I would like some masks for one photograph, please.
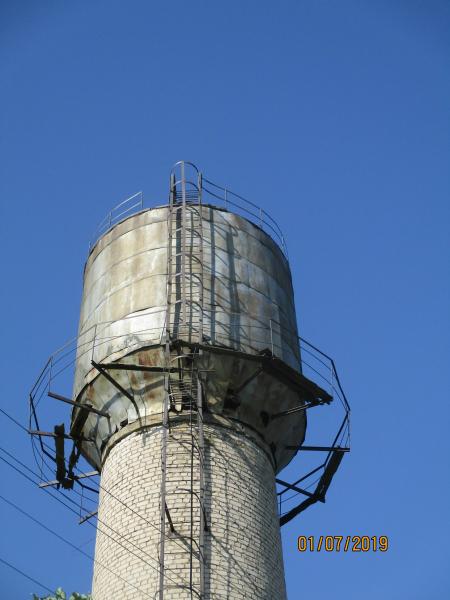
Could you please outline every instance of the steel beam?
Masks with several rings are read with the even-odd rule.
[[[74,406],[80,408],[82,407],[87,410],[94,413],[107,418],[110,419],[109,413],[100,410],[95,408],[89,404],[81,404],[66,397],[56,393],[49,391],[48,396],[52,398]]]

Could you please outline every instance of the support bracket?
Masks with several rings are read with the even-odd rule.
[[[91,360],[91,363],[99,372],[101,374],[117,389],[126,397],[129,399],[136,411],[139,421],[141,418],[140,413],[136,402],[132,394],[131,394],[118,382],[112,377],[106,368],[102,365]],[[113,368],[112,366],[109,368]]]

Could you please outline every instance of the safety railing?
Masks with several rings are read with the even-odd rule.
[[[226,210],[242,216],[267,233],[281,249],[286,258],[288,258],[286,241],[280,227],[270,214],[261,207],[226,187],[217,184],[208,179],[200,176],[202,199],[203,204],[212,204]],[[125,219],[144,210],[143,192],[138,192],[112,208],[96,229],[90,241],[89,248],[93,247],[100,238],[116,225]],[[198,182],[184,179],[187,184],[186,197],[188,203],[191,199],[192,194],[198,202]],[[199,169],[190,163],[182,161],[174,166],[178,167],[182,164],[193,168],[197,174]],[[181,179],[174,179],[175,186],[181,185]],[[178,201],[178,194],[175,200]]]
[[[216,205],[219,200],[219,204],[226,210],[230,210],[231,207],[232,212],[239,214],[252,222],[270,235],[282,250],[287,259],[288,258],[287,247],[282,231],[276,221],[262,208],[240,195],[233,192],[226,187],[218,185],[203,177],[203,186],[202,188],[204,201],[211,197]]]
[[[100,222],[93,235],[89,244],[89,248],[92,248],[98,240],[101,237],[113,227],[126,218],[143,210],[143,192],[140,191],[127,198],[111,209],[104,219]]]
[[[347,452],[350,446],[350,408],[341,384],[333,359],[304,338],[298,337],[296,331],[271,318],[266,322],[239,323],[240,314],[214,310],[203,324],[204,344],[257,354],[268,352],[286,362],[286,355],[297,358],[297,368],[303,375],[329,393],[333,400],[331,413],[323,414],[322,418],[311,422],[308,429],[313,439],[326,440],[327,446],[299,446],[299,450],[316,450],[311,452],[302,453],[302,469],[311,469],[299,478],[290,486],[283,483],[278,492],[278,506],[281,524],[288,521],[298,509],[294,507],[299,495],[305,494],[311,498],[316,498],[315,485],[326,482],[329,473],[333,473],[336,451]],[[72,339],[50,356],[30,393],[29,429],[39,432],[42,424],[44,430],[50,431],[47,421],[54,422],[55,416],[54,408],[39,404],[48,395],[72,404],[75,399],[71,388],[75,369],[80,368],[82,387],[98,373],[90,367],[93,360],[96,364],[117,360],[139,348],[162,345],[167,325],[164,321],[165,309],[154,312],[96,324]],[[36,439],[32,439],[32,448],[43,482],[50,477],[56,461],[55,450],[39,434]],[[188,326],[178,326],[177,339],[187,340],[196,326],[194,319]],[[144,325],[138,328],[138,320],[150,317],[160,319],[152,328]],[[80,523],[94,513],[88,511],[85,515],[80,504]],[[317,466],[312,455],[317,452],[324,457]],[[317,422],[322,425],[324,417],[327,424],[321,432],[317,432]],[[60,412],[62,420],[67,421],[67,411]],[[124,327],[127,332],[115,333],[115,329]],[[90,502],[96,502],[91,498],[85,497]],[[83,483],[82,492],[87,488]]]
[[[203,329],[205,344],[256,354],[268,349],[273,356],[295,366],[304,375],[341,402],[345,410],[349,410],[348,403],[341,385],[333,359],[303,338],[297,336],[296,332],[273,319],[262,322],[255,319],[244,319],[244,315],[227,311],[213,310],[203,315]],[[84,362],[83,371],[90,370],[91,361],[100,362],[113,355],[126,354],[140,347],[161,345],[167,327],[164,321],[165,309],[157,311],[126,317],[117,321],[107,321],[95,324],[70,340],[49,357],[44,368],[31,391],[32,413],[37,407],[43,395],[51,391],[54,382],[60,378],[62,374],[73,375],[76,365]],[[186,325],[176,325],[176,337],[183,340],[196,339],[196,321],[194,319]],[[157,324],[149,328],[146,323],[150,321]],[[63,377],[70,382],[72,377]],[[172,322],[170,328],[175,328]]]

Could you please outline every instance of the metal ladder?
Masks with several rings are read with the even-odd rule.
[[[198,346],[203,340],[203,234],[201,190],[202,186],[201,175],[192,164],[181,162],[176,165],[181,173],[178,181],[174,171],[171,176],[168,215],[167,305],[165,333],[165,353],[167,369],[165,376],[166,391],[164,400],[161,457],[160,527],[159,562],[159,587],[156,598],[160,600],[205,598],[205,536],[208,526],[205,504],[205,480],[204,473],[205,447],[203,425],[203,390],[198,368],[198,361],[201,351]],[[184,348],[175,342],[180,339],[186,340],[196,345],[193,350]],[[186,179],[186,166],[193,168],[196,176],[195,182]],[[188,425],[181,430],[173,424],[174,415]]]

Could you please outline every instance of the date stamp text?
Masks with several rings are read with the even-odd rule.
[[[383,535],[379,536],[361,536],[357,535],[353,536],[348,535],[346,536],[306,536],[302,535],[298,536],[297,547],[299,552],[319,552],[323,551],[328,552],[387,552],[389,545],[388,537]]]

